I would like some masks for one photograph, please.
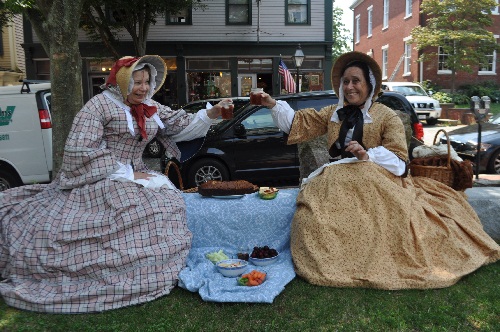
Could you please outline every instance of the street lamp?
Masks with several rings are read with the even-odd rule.
[[[296,86],[296,93],[300,92],[299,91],[299,70],[302,64],[305,57],[305,56],[300,46],[300,44],[298,44],[298,46],[293,57],[297,69]]]

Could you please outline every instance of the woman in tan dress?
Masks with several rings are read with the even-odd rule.
[[[313,284],[340,287],[365,287],[386,289],[425,288],[439,288],[453,285],[463,276],[484,265],[500,260],[500,246],[485,233],[476,213],[468,203],[464,194],[429,178],[407,176],[408,154],[403,124],[396,113],[382,104],[373,102],[381,87],[381,69],[371,57],[359,52],[351,52],[343,55],[337,60],[332,70],[332,84],[342,104],[325,107],[320,111],[305,109],[294,112],[286,102],[276,100],[263,93],[264,104],[272,108],[275,123],[289,135],[287,144],[303,142],[327,133],[330,156],[337,160],[320,168],[303,181],[297,200],[297,209],[293,220],[291,236],[291,250],[297,274]]]

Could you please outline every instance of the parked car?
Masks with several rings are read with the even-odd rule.
[[[441,115],[441,108],[439,102],[435,99],[431,98],[423,88],[419,84],[410,82],[382,82],[382,89],[388,91],[394,91],[402,93],[412,105],[421,120],[425,120],[428,125],[435,125],[440,117]]]
[[[479,173],[484,172],[500,174],[500,114],[495,114],[488,122],[481,124],[481,143],[480,152]],[[447,132],[450,140],[450,144],[461,158],[470,160],[475,163],[476,159],[478,143],[478,124],[476,123]],[[440,138],[441,143],[447,144],[445,136]]]
[[[53,163],[52,148],[52,126],[50,110],[51,100],[50,83],[43,83],[39,81],[29,81],[25,80],[22,85],[0,87],[0,191],[25,184],[50,182],[52,175]]]
[[[403,94],[396,92],[384,91],[378,98],[376,101],[382,103],[390,108],[394,110],[398,110],[409,115],[412,129],[411,141],[409,147],[409,158],[412,159],[412,154],[413,150],[416,146],[423,145],[424,131],[422,123],[421,123],[417,114],[411,103],[408,100]]]
[[[154,137],[147,145],[144,151],[144,155],[148,157],[156,158],[160,157],[164,154],[165,150],[162,144]],[[183,106],[182,107],[186,112],[190,113],[194,113],[206,107],[206,103],[209,102],[213,105],[217,104],[222,98],[212,98],[214,99],[199,100],[190,102]],[[246,105],[249,101],[249,97],[232,97],[235,111],[236,110]]]
[[[202,147],[192,157],[179,163],[183,183],[189,188],[194,187],[208,180],[233,180],[240,179],[249,181],[256,184],[263,183],[293,183],[298,181],[300,175],[297,145],[285,145],[286,134],[275,126],[271,114],[271,110],[265,106],[248,105],[236,111],[233,119],[221,121],[210,129],[205,139],[179,144],[182,151],[197,144]],[[275,97],[275,99],[287,101],[294,110],[313,107],[318,111],[323,107],[338,103],[338,99],[333,91],[316,91]],[[382,101],[409,113],[412,121],[419,123],[415,113],[408,101],[402,95],[395,93],[388,93],[383,95]],[[165,166],[169,159],[161,158],[161,170],[165,172]],[[416,125],[414,130],[419,131]]]

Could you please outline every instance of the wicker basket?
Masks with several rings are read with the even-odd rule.
[[[182,178],[179,167],[178,166],[174,161],[171,160],[166,163],[164,174],[168,177],[169,173],[170,167],[173,167],[175,170],[178,178],[179,184],[179,189],[183,191],[185,193],[196,193],[199,189],[196,187],[188,189],[184,189]]]
[[[410,163],[410,174],[413,176],[417,176],[428,177],[447,185],[453,188],[454,179],[454,175],[453,171],[451,167],[451,151],[449,137],[446,131],[441,129],[436,132],[433,143],[434,146],[439,133],[442,132],[444,133],[447,139],[447,143],[448,153],[445,165],[441,166],[428,166],[418,165]]]

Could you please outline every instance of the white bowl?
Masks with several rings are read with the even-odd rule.
[[[278,251],[278,255],[275,256],[270,258],[264,258],[260,259],[258,258],[254,258],[250,257],[249,260],[252,264],[259,266],[266,266],[271,264],[277,261],[279,256],[279,252]]]
[[[242,274],[246,270],[248,263],[247,261],[239,259],[228,259],[218,262],[216,265],[217,269],[220,273],[226,277],[236,277]]]

